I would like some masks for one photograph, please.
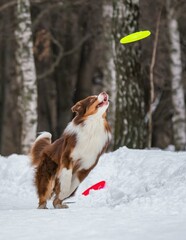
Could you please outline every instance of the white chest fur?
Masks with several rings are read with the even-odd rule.
[[[111,134],[107,132],[104,125],[104,121],[103,118],[96,118],[91,116],[85,121],[83,126],[81,125],[76,125],[72,122],[68,125],[65,131],[69,134],[76,134],[77,138],[77,143],[74,149],[71,154],[71,158],[72,157],[74,161],[81,159],[81,169],[88,169],[92,166],[93,166],[96,161],[98,155],[102,150],[106,143],[109,139]]]

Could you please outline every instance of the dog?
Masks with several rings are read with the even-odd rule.
[[[54,194],[55,196],[53,202],[54,208],[69,208],[63,201],[74,194],[80,184],[88,175],[98,162],[99,158],[106,150],[111,139],[111,130],[106,118],[107,110],[109,106],[109,95],[105,92],[103,92],[98,95],[90,96],[76,103],[71,109],[75,114],[75,116],[65,129],[61,137],[52,143],[51,140],[52,135],[48,132],[42,132],[36,139],[31,149],[31,155],[32,165],[35,166],[35,183],[37,190],[39,201],[38,209],[47,209],[47,202]]]

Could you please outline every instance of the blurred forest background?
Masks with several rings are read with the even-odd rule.
[[[0,154],[5,155],[13,153],[27,153],[30,146],[34,140],[38,131],[51,131],[54,140],[60,136],[68,122],[72,119],[71,108],[75,102],[91,94],[97,94],[104,90],[110,95],[111,101],[108,116],[113,132],[113,140],[111,148],[116,149],[121,146],[126,146],[132,148],[158,147],[163,149],[173,144],[176,150],[186,150],[186,144],[186,44],[186,0],[7,0],[0,0]],[[125,45],[121,45],[119,41],[121,37],[139,30],[151,30],[151,36],[143,40]]]

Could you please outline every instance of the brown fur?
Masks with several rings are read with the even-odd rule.
[[[51,140],[47,138],[43,138],[39,140],[38,140],[37,144],[34,144],[31,149],[31,153],[32,165],[36,165],[35,166],[39,165],[43,156],[43,151],[45,148],[45,147],[50,145],[51,144]]]
[[[48,199],[50,199],[53,194],[55,194],[53,204],[55,208],[66,208],[66,205],[62,204],[62,200],[59,199],[60,189],[60,182],[58,178],[60,175],[63,168],[72,169],[72,174],[76,174],[76,175],[81,183],[93,168],[95,167],[98,161],[100,156],[105,152],[108,145],[109,141],[103,146],[102,150],[98,155],[96,159],[94,164],[88,169],[83,169],[79,170],[81,166],[81,160],[74,161],[71,157],[71,153],[76,146],[77,139],[75,134],[70,134],[64,133],[61,138],[52,143],[49,138],[41,138],[37,140],[33,145],[31,152],[32,164],[36,166],[35,181],[39,198],[39,208],[46,208],[46,204]],[[99,102],[96,96],[92,96],[78,102],[72,109],[73,112],[76,112],[76,116],[73,120],[74,124],[83,124],[87,117],[97,112]],[[110,132],[110,128],[107,122],[106,117],[106,113],[103,114],[104,124],[106,132]],[[75,193],[76,189],[69,195],[71,196]]]

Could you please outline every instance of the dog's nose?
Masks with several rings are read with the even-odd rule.
[[[102,94],[104,101],[108,101],[109,96],[107,96],[109,95],[105,92],[100,93]]]
[[[109,95],[105,92],[100,93],[105,97],[106,96],[107,96]]]
[[[105,92],[103,92],[99,94],[98,97],[99,102],[106,101],[108,101],[108,94]]]

